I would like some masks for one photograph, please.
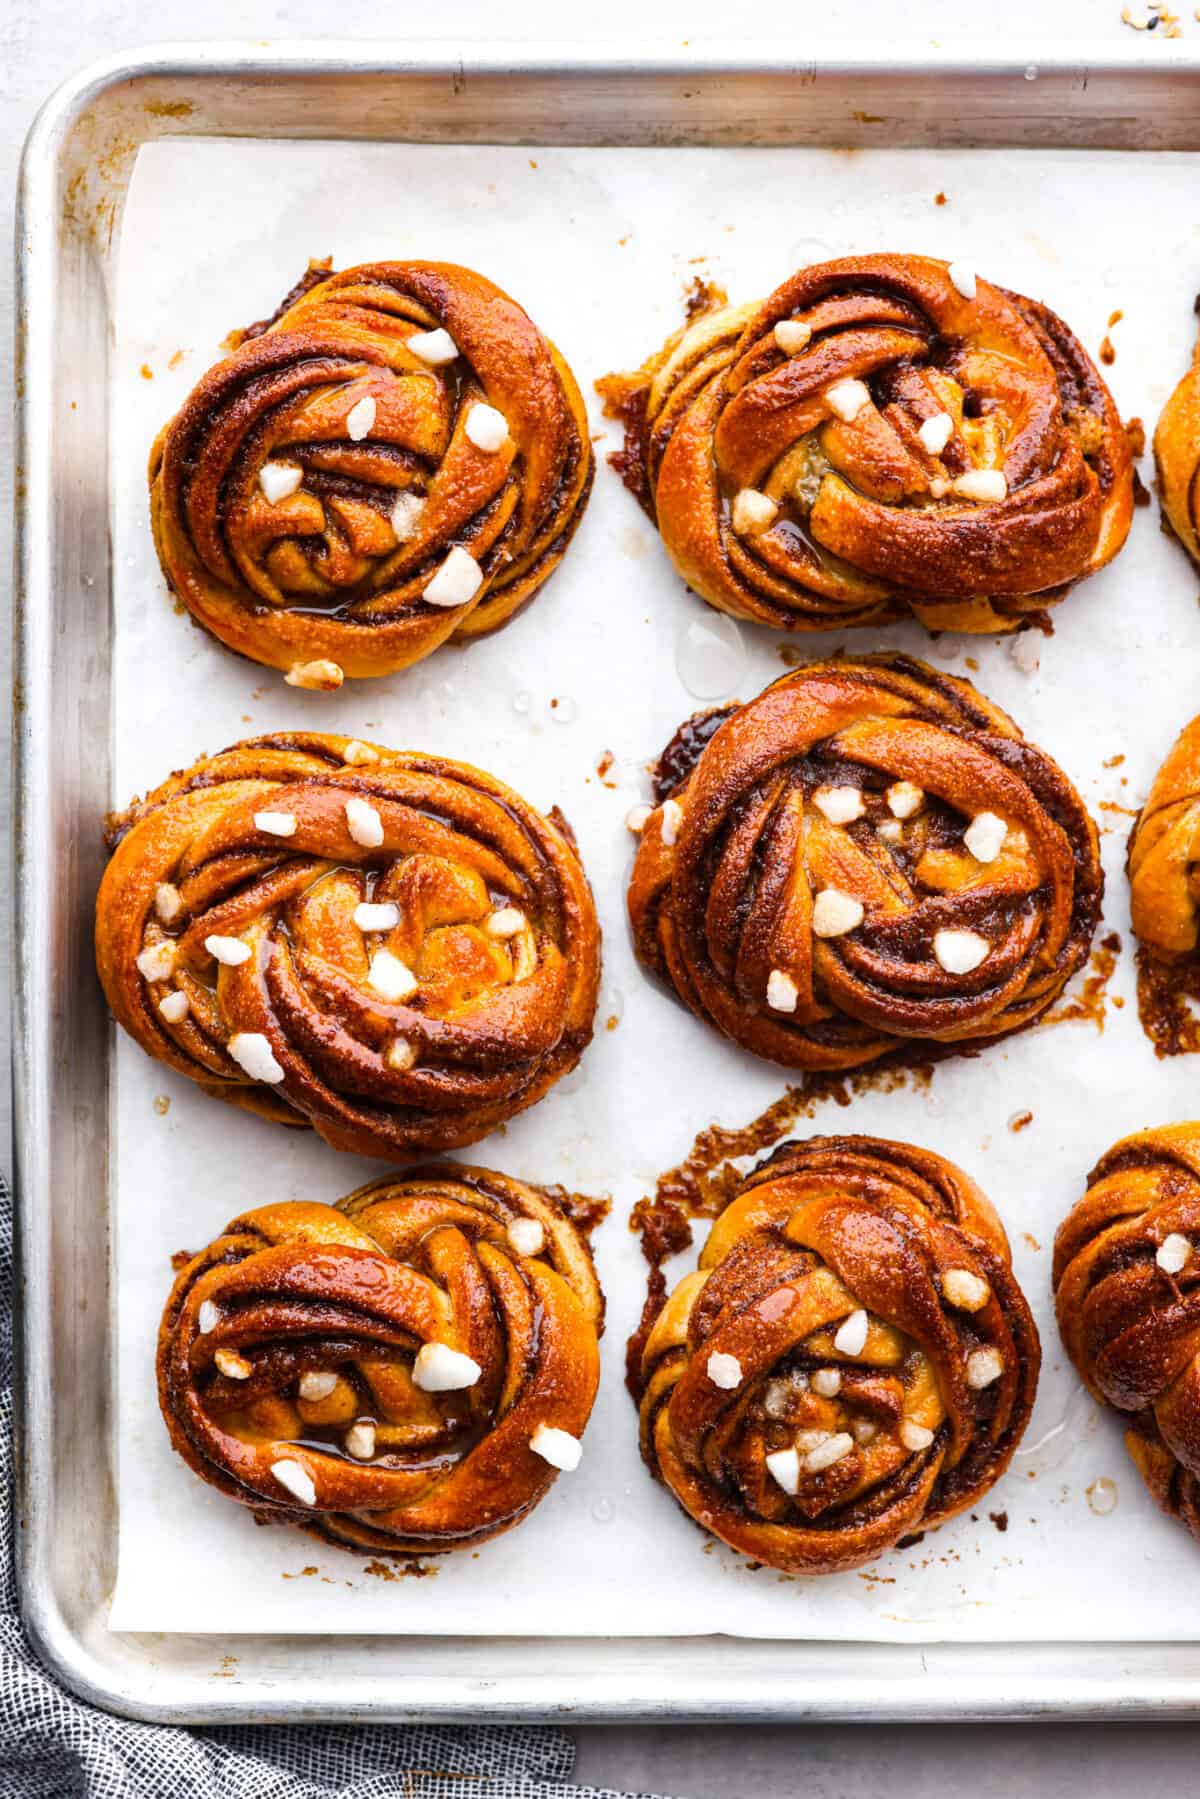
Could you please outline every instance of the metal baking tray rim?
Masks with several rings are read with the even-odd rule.
[[[57,90],[39,113],[27,140],[17,201],[18,508],[16,510],[14,1108],[17,1227],[17,1549],[23,1620],[46,1665],[82,1699],[127,1716],[176,1724],[259,1720],[698,1720],[1160,1718],[1200,1715],[1200,1645],[1182,1644],[889,1645],[708,1639],[213,1638],[120,1635],[107,1631],[112,1544],[102,1540],[115,1512],[109,1451],[108,1222],[94,1192],[107,1160],[107,1056],[111,1039],[90,962],[90,899],[99,865],[96,820],[107,801],[107,257],[139,143],[166,132],[216,135],[416,136],[431,124],[413,114],[336,113],[344,92],[378,82],[432,114],[432,132],[462,141],[747,141],[747,94],[768,99],[755,107],[756,141],[783,142],[1054,142],[1200,149],[1200,48],[1040,43],[1015,57],[1008,43],[913,53],[904,44],[827,45],[820,57],[747,43],[580,54],[569,46],[218,43],[147,48],[92,64]],[[626,116],[631,88],[653,98],[641,138]],[[575,100],[585,90],[594,112],[584,119]]]

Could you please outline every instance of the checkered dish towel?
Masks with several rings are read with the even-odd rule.
[[[13,1449],[12,1204],[8,1187],[0,1176],[0,1791],[5,1799],[621,1799],[620,1795],[565,1783],[574,1763],[574,1746],[567,1735],[557,1729],[405,1727],[383,1725],[215,1728],[197,1731],[141,1724],[113,1717],[72,1697],[43,1669],[25,1636],[18,1610],[13,1555],[12,1502]]]

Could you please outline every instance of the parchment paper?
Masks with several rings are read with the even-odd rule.
[[[150,542],[145,483],[148,446],[235,326],[269,313],[312,257],[332,253],[335,268],[380,257],[448,258],[479,268],[517,296],[572,363],[605,438],[593,378],[638,363],[678,322],[687,281],[710,275],[737,300],[763,295],[799,265],[835,254],[894,248],[964,258],[993,279],[1051,303],[1095,354],[1115,309],[1113,386],[1122,411],[1152,421],[1190,356],[1200,252],[1192,158],[1124,154],[525,149],[189,141],[148,146],[137,165],[121,242],[111,447],[116,617],[115,803],[197,756],[259,731],[317,726],[479,762],[543,807],[559,802],[575,827],[605,928],[605,978],[596,1038],[580,1069],[538,1106],[470,1154],[520,1176],[614,1196],[596,1248],[609,1303],[602,1386],[578,1473],[563,1477],[529,1521],[476,1553],[440,1558],[434,1578],[382,1580],[358,1556],[273,1528],[203,1486],[172,1452],[154,1400],[153,1344],[175,1250],[200,1248],[246,1205],[298,1197],[333,1201],[381,1168],[215,1104],[118,1035],[112,1141],[120,1554],[111,1624],[140,1631],[742,1635],[877,1639],[1182,1639],[1194,1634],[1200,1559],[1186,1532],[1158,1515],[1124,1453],[1117,1421],[1100,1417],[1064,1363],[1049,1297],[1052,1234],[1098,1156],[1122,1133],[1200,1111],[1200,1062],[1157,1063],[1137,1024],[1122,858],[1129,818],[1178,728],[1197,710],[1197,574],[1144,510],[1118,563],[1059,607],[1036,674],[1022,673],[1001,641],[927,637],[913,626],[806,640],[740,627],[733,647],[700,654],[715,616],[684,589],[636,505],[604,465],[575,545],[544,593],[508,630],[465,651],[447,647],[408,673],[313,696],[232,655],[172,609]],[[748,1567],[693,1526],[638,1461],[634,1410],[622,1387],[623,1343],[641,1308],[645,1272],[626,1222],[630,1206],[709,1122],[745,1123],[783,1090],[785,1073],[722,1043],[637,971],[628,946],[622,894],[631,851],[624,815],[649,792],[644,768],[691,709],[731,694],[747,699],[781,671],[780,645],[816,656],[839,645],[905,648],[972,678],[1072,775],[1105,831],[1106,925],[1125,939],[1102,1036],[1091,1023],[1060,1023],[937,1073],[931,1085],[824,1107],[809,1128],[876,1132],[936,1148],[975,1174],[1001,1211],[1044,1339],[1045,1371],[1026,1446],[981,1510],[856,1575],[803,1582]],[[1116,1483],[1116,1510],[1096,1516],[1086,1491],[1098,1478]],[[689,691],[679,662],[717,664]],[[1007,1122],[1026,1108],[1035,1116],[1020,1135]]]

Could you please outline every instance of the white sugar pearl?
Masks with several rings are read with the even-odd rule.
[[[219,1307],[212,1301],[207,1299],[201,1303],[198,1313],[198,1329],[201,1334],[208,1334],[215,1330],[221,1321],[221,1313]]]
[[[399,924],[400,916],[399,908],[395,905],[386,903],[375,904],[364,902],[356,906],[353,916],[353,922],[361,932],[378,932],[390,930]]]
[[[661,839],[665,846],[673,846],[676,842],[683,818],[682,808],[678,802],[669,798],[662,806]]]
[[[423,591],[423,598],[432,605],[448,609],[469,603],[479,591],[484,579],[483,572],[477,560],[460,546],[454,546],[448,553],[437,571]]]
[[[833,1398],[840,1392],[842,1384],[842,1375],[839,1369],[832,1368],[814,1370],[810,1382],[812,1390],[822,1397]]]
[[[481,1365],[469,1356],[442,1343],[430,1342],[422,1345],[414,1361],[412,1373],[413,1384],[423,1391],[432,1392],[458,1391],[474,1386],[480,1378],[482,1371]]]
[[[731,512],[731,521],[734,532],[740,536],[754,535],[768,529],[777,516],[778,507],[770,497],[756,490],[747,488],[738,492],[733,501]]]
[[[847,379],[835,384],[826,390],[823,397],[830,408],[842,422],[852,422],[870,401],[870,391],[862,381],[855,379]]]
[[[486,453],[494,453],[500,450],[508,439],[509,431],[507,420],[502,413],[490,405],[477,403],[469,408],[464,427],[465,435],[475,447]]]
[[[793,1013],[797,1009],[799,990],[794,980],[786,971],[776,969],[771,971],[767,982],[766,999],[768,1007],[776,1012]]]
[[[977,293],[977,278],[974,270],[970,265],[956,259],[948,265],[947,273],[952,284],[962,297],[969,300],[975,300]]]
[[[417,1060],[417,1049],[403,1037],[396,1037],[388,1046],[383,1058],[387,1067],[395,1072],[403,1073],[413,1069]]]
[[[384,830],[380,815],[376,809],[360,797],[355,796],[346,801],[344,809],[349,835],[355,843],[366,848],[378,848],[384,843]]]
[[[969,930],[944,929],[934,934],[932,947],[935,960],[948,973],[959,975],[970,973],[984,961],[991,947],[987,940],[979,934]]]
[[[277,1481],[302,1503],[308,1506],[316,1506],[317,1496],[315,1485],[309,1472],[298,1462],[286,1459],[272,1464],[271,1471]]]
[[[407,339],[406,347],[423,362],[434,367],[446,365],[459,355],[459,349],[452,337],[442,328],[414,334]]]
[[[864,1348],[867,1340],[869,1325],[868,1316],[865,1310],[860,1308],[851,1313],[844,1321],[834,1337],[834,1346],[839,1353],[851,1356],[858,1356]]]
[[[253,1364],[235,1351],[228,1349],[218,1349],[215,1353],[214,1359],[217,1369],[229,1379],[242,1380],[250,1378],[253,1373]]]
[[[425,509],[425,500],[418,495],[408,492],[401,492],[393,503],[390,514],[390,522],[398,541],[405,542],[415,535]]]
[[[953,421],[950,414],[943,411],[923,421],[918,430],[918,435],[925,449],[932,455],[940,455],[953,432]]]
[[[359,400],[350,410],[346,418],[347,433],[352,441],[361,441],[367,438],[375,425],[377,408],[375,399],[368,395]]]
[[[1179,1233],[1173,1232],[1166,1237],[1156,1252],[1156,1263],[1163,1271],[1173,1275],[1181,1272],[1191,1256],[1192,1246],[1188,1238]]]
[[[251,956],[251,946],[238,938],[213,934],[205,938],[204,945],[209,954],[220,964],[232,967],[243,965]]]
[[[265,498],[271,505],[295,493],[303,480],[303,469],[299,466],[275,462],[266,462],[260,470],[259,483]]]
[[[333,1371],[305,1371],[299,1378],[298,1392],[301,1399],[311,1402],[319,1402],[329,1397],[336,1387],[338,1377]]]
[[[545,1231],[540,1221],[528,1218],[519,1218],[511,1221],[507,1228],[506,1235],[509,1245],[516,1254],[522,1256],[533,1256],[541,1253],[545,1244]]]
[[[343,685],[344,671],[339,664],[330,660],[321,659],[292,666],[284,676],[286,684],[302,689],[316,691],[335,691]]]
[[[640,835],[652,813],[652,808],[644,804],[633,807],[626,815],[626,827],[633,835]]]
[[[811,340],[812,328],[809,324],[796,320],[785,320],[778,322],[774,328],[774,338],[779,349],[787,355],[793,355],[803,350]]]
[[[347,1431],[344,1441],[347,1453],[356,1460],[365,1461],[371,1460],[375,1456],[377,1431],[374,1423],[367,1421],[358,1421]]]
[[[863,921],[864,907],[857,899],[834,888],[827,888],[818,893],[813,904],[812,925],[814,934],[821,939],[835,938],[855,929]]]
[[[268,1039],[264,1034],[251,1032],[233,1034],[227,1045],[228,1053],[251,1079],[268,1084],[277,1084],[285,1078],[284,1071],[276,1059]]]
[[[795,1496],[799,1488],[800,1474],[800,1461],[798,1451],[793,1447],[766,1454],[765,1460],[767,1469],[778,1486],[789,1496]]]
[[[963,840],[967,849],[976,860],[984,864],[992,862],[1000,853],[1007,835],[1007,823],[995,813],[985,811],[976,815],[964,834]]]
[[[174,1024],[180,1023],[187,1017],[189,1010],[189,1000],[187,994],[181,991],[174,991],[166,996],[159,1002],[158,1009],[160,1015],[166,1022]]]
[[[736,1390],[740,1384],[742,1379],[742,1368],[738,1359],[732,1355],[721,1352],[712,1352],[708,1358],[706,1368],[708,1378],[713,1385],[723,1390]]]
[[[155,893],[155,912],[161,923],[170,923],[178,916],[183,904],[182,896],[178,888],[169,883],[162,883],[157,886]]]
[[[840,1432],[830,1436],[827,1440],[810,1451],[805,1458],[804,1467],[806,1472],[819,1472],[837,1463],[854,1449],[854,1438],[847,1432]]]
[[[813,793],[813,804],[830,822],[838,824],[849,823],[862,816],[865,809],[861,790],[852,786],[821,787]]]
[[[934,1431],[911,1420],[904,1420],[899,1427],[898,1436],[903,1447],[914,1453],[929,1447],[934,1437]]]
[[[925,794],[920,787],[906,780],[901,780],[888,787],[885,796],[890,812],[898,819],[907,819],[918,811],[924,802]]]
[[[897,845],[903,842],[903,826],[900,820],[893,818],[881,821],[876,827],[876,835],[883,841],[891,845]]]
[[[956,496],[977,502],[992,503],[1003,501],[1007,495],[1007,481],[1003,471],[991,469],[974,469],[956,478],[953,483],[953,490]]]
[[[176,944],[171,940],[165,939],[142,950],[136,959],[137,970],[147,982],[154,982],[168,978],[174,970],[177,952]]]
[[[289,837],[295,834],[297,827],[297,820],[294,814],[277,811],[262,811],[254,815],[254,827],[262,833],[281,837]]]
[[[342,759],[347,766],[363,766],[378,763],[380,754],[372,747],[356,739],[348,742],[342,750]]]
[[[486,929],[489,934],[498,938],[506,939],[518,935],[525,927],[527,922],[524,913],[514,907],[503,907],[491,914],[487,921]]]
[[[582,1454],[582,1444],[576,1437],[561,1429],[540,1423],[530,1437],[530,1449],[545,1461],[562,1471],[572,1472],[578,1467]]]
[[[1036,672],[1040,665],[1040,649],[1039,634],[1032,629],[1017,633],[1008,639],[1008,654],[1021,673],[1030,674]]]
[[[388,1003],[399,1003],[416,991],[419,984],[415,976],[405,963],[386,949],[379,949],[372,955],[368,973],[368,983],[379,996]]]
[[[968,1357],[966,1364],[966,1380],[969,1387],[976,1390],[984,1388],[999,1378],[1003,1372],[1003,1361],[997,1350],[991,1347],[985,1347],[974,1350]]]
[[[949,1303],[962,1310],[973,1312],[982,1308],[990,1296],[990,1288],[987,1282],[969,1270],[961,1269],[949,1269],[943,1274],[941,1282],[942,1292]]]

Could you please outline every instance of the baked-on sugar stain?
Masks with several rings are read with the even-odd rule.
[[[1093,947],[1088,970],[1078,994],[1066,997],[1048,1012],[1042,1024],[1053,1024],[1081,1020],[1093,1023],[1099,1032],[1103,1033],[1108,986],[1115,971],[1121,948],[1121,939],[1118,933],[1110,932]]]
[[[611,1195],[590,1195],[573,1192],[559,1185],[544,1186],[541,1190],[549,1196],[579,1232],[587,1237],[609,1214],[612,1207]]]
[[[1194,958],[1168,962],[1140,945],[1137,951],[1137,991],[1140,1022],[1158,1057],[1162,1058],[1200,1052],[1200,1018],[1192,1010],[1193,1004],[1200,1006],[1200,962]]]

